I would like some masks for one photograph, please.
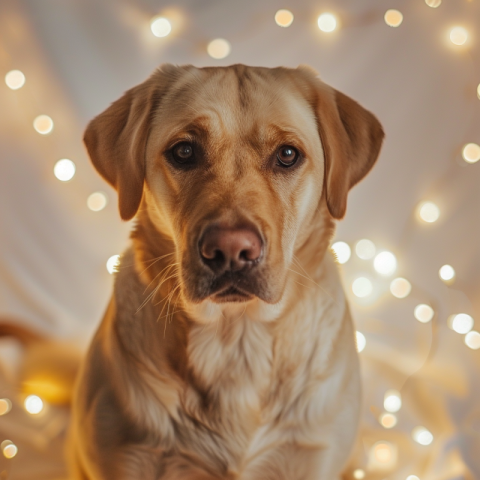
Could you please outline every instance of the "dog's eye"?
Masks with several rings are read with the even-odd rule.
[[[195,157],[194,152],[193,145],[187,142],[182,142],[172,147],[172,155],[175,161],[181,164],[189,163],[193,161]]]
[[[298,161],[299,153],[294,147],[286,145],[279,148],[277,155],[278,165],[287,168],[292,166]]]

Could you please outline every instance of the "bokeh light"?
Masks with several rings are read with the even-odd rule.
[[[71,180],[75,176],[76,168],[74,162],[68,159],[62,159],[57,161],[54,167],[54,174],[57,179],[64,182]]]
[[[348,244],[344,242],[340,241],[337,241],[339,242],[335,242],[332,246],[332,249],[334,252],[336,256],[338,263],[343,264],[347,262],[350,259],[351,255],[351,250]]]
[[[362,469],[357,469],[353,471],[353,478],[356,480],[364,480],[366,475],[364,470]]]
[[[455,27],[450,30],[450,41],[454,44],[458,46],[460,46],[465,44],[468,38],[468,33],[466,29],[462,27],[458,26]]]
[[[2,398],[1,400],[0,398],[0,416],[7,414],[11,409],[12,405],[11,401],[10,400],[6,398]]]
[[[19,70],[10,70],[5,76],[5,82],[8,87],[13,90],[15,90],[19,89],[24,86],[25,82],[25,75]]]
[[[475,163],[480,160],[480,147],[478,144],[472,143],[468,143],[463,147],[462,154],[463,159],[468,163]]]
[[[33,415],[39,414],[43,409],[44,408],[44,404],[41,398],[36,395],[30,395],[25,399],[24,404],[24,406],[27,412]]]
[[[386,412],[382,413],[379,419],[380,424],[386,429],[390,429],[396,426],[397,424],[397,416],[392,413],[384,413]]]
[[[390,413],[394,413],[398,412],[401,408],[402,404],[401,393],[396,390],[391,389],[386,392],[384,396],[384,409]]]
[[[414,312],[414,316],[419,322],[423,323],[427,323],[431,321],[434,315],[434,311],[432,307],[426,304],[420,304],[415,307]]]
[[[226,57],[230,54],[231,50],[231,45],[227,40],[219,38],[211,41],[207,47],[207,51],[210,56],[215,59],[222,59]]]
[[[111,274],[118,271],[117,269],[119,263],[120,255],[113,255],[107,260],[106,265],[107,271]]]
[[[471,331],[466,334],[464,342],[470,348],[474,350],[476,350],[480,349],[480,333],[476,331]]]
[[[455,276],[455,272],[454,268],[450,265],[447,264],[442,266],[439,270],[439,276],[443,281],[447,283],[451,283],[454,280]]]
[[[337,27],[337,20],[335,16],[333,14],[329,13],[324,13],[319,16],[317,21],[318,27],[321,31],[328,33],[334,31]]]
[[[45,115],[38,115],[34,120],[33,125],[35,130],[39,133],[43,135],[46,135],[52,132],[54,125],[53,121],[49,116]]]
[[[457,333],[462,334],[466,334],[471,331],[474,325],[474,319],[469,315],[464,313],[460,313],[450,317],[448,320],[449,327]]]
[[[379,442],[374,445],[373,450],[375,459],[378,464],[383,465],[388,465],[392,463],[393,457],[393,453],[391,444],[387,442]]]
[[[366,338],[361,332],[357,331],[356,330],[356,335],[355,340],[356,338],[356,344],[357,350],[359,353],[363,351],[365,349],[366,343]]]
[[[393,9],[388,9],[384,16],[384,19],[387,25],[392,27],[396,27],[400,26],[403,20],[403,15],[400,11]]]
[[[285,9],[281,9],[276,12],[275,16],[275,20],[276,24],[282,27],[288,27],[293,23],[294,17],[293,13],[290,11]]]
[[[397,298],[403,298],[407,297],[410,293],[412,288],[410,282],[404,278],[396,278],[391,282],[390,287],[390,293]]]
[[[367,239],[362,239],[357,242],[355,247],[355,251],[358,257],[364,260],[368,260],[373,258],[375,256],[376,250],[375,244],[371,241]]]
[[[352,286],[352,290],[355,296],[362,298],[366,297],[373,292],[373,287],[372,283],[368,278],[364,277],[359,277],[353,281]]]
[[[105,193],[101,192],[95,192],[90,195],[89,196],[87,200],[87,205],[89,209],[95,212],[97,212],[103,210],[107,204],[107,197]]]
[[[420,480],[419,477],[418,477],[415,475],[410,475],[405,479],[408,480]]]
[[[397,262],[396,258],[394,254],[388,251],[383,251],[376,255],[374,262],[374,267],[377,272],[382,275],[387,276],[392,275],[396,271],[397,267]]]
[[[423,221],[427,223],[433,223],[437,221],[440,215],[440,211],[438,207],[435,203],[427,201],[428,202],[423,202],[419,204],[417,211],[419,218]]]
[[[432,8],[436,8],[440,6],[442,2],[442,0],[425,0],[426,4],[430,7]]]
[[[15,457],[18,452],[18,448],[17,447],[12,441],[8,440],[5,440],[0,444],[4,457],[8,459]]]
[[[153,34],[157,37],[165,37],[170,34],[172,29],[170,21],[166,18],[161,16],[157,16],[152,19],[150,25],[151,30]]]
[[[412,436],[415,441],[421,445],[422,445],[426,446],[431,444],[432,443],[434,438],[431,432],[426,429],[425,427],[421,426],[417,426],[412,432]]]

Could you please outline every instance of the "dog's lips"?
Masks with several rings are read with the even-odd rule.
[[[248,292],[246,292],[231,284],[222,290],[211,295],[211,299],[216,303],[239,302],[245,302],[253,299],[254,295]]]

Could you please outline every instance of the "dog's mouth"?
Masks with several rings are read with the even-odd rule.
[[[211,299],[216,303],[239,302],[245,302],[253,299],[254,295],[248,292],[244,291],[233,285],[231,285],[211,295]]]

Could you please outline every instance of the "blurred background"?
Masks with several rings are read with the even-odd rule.
[[[476,0],[241,0],[185,0],[176,2],[145,0],[1,0],[0,17],[0,322],[25,327],[30,333],[19,340],[7,335],[0,339],[0,478],[58,480],[67,478],[62,452],[69,411],[68,372],[75,369],[77,354],[86,348],[111,294],[116,256],[127,246],[130,224],[119,221],[115,192],[102,181],[89,162],[81,140],[86,123],[163,62],[201,66],[240,63],[269,67],[308,64],[316,68],[324,81],[359,101],[379,117],[387,134],[379,162],[365,180],[351,191],[346,218],[339,223],[332,249],[336,252],[356,326],[364,383],[364,408],[359,442],[347,472],[347,479],[434,480],[480,479],[480,323],[480,2]],[[51,348],[52,356],[35,354],[36,336],[60,342]],[[63,347],[65,361],[58,365],[53,354]]]

